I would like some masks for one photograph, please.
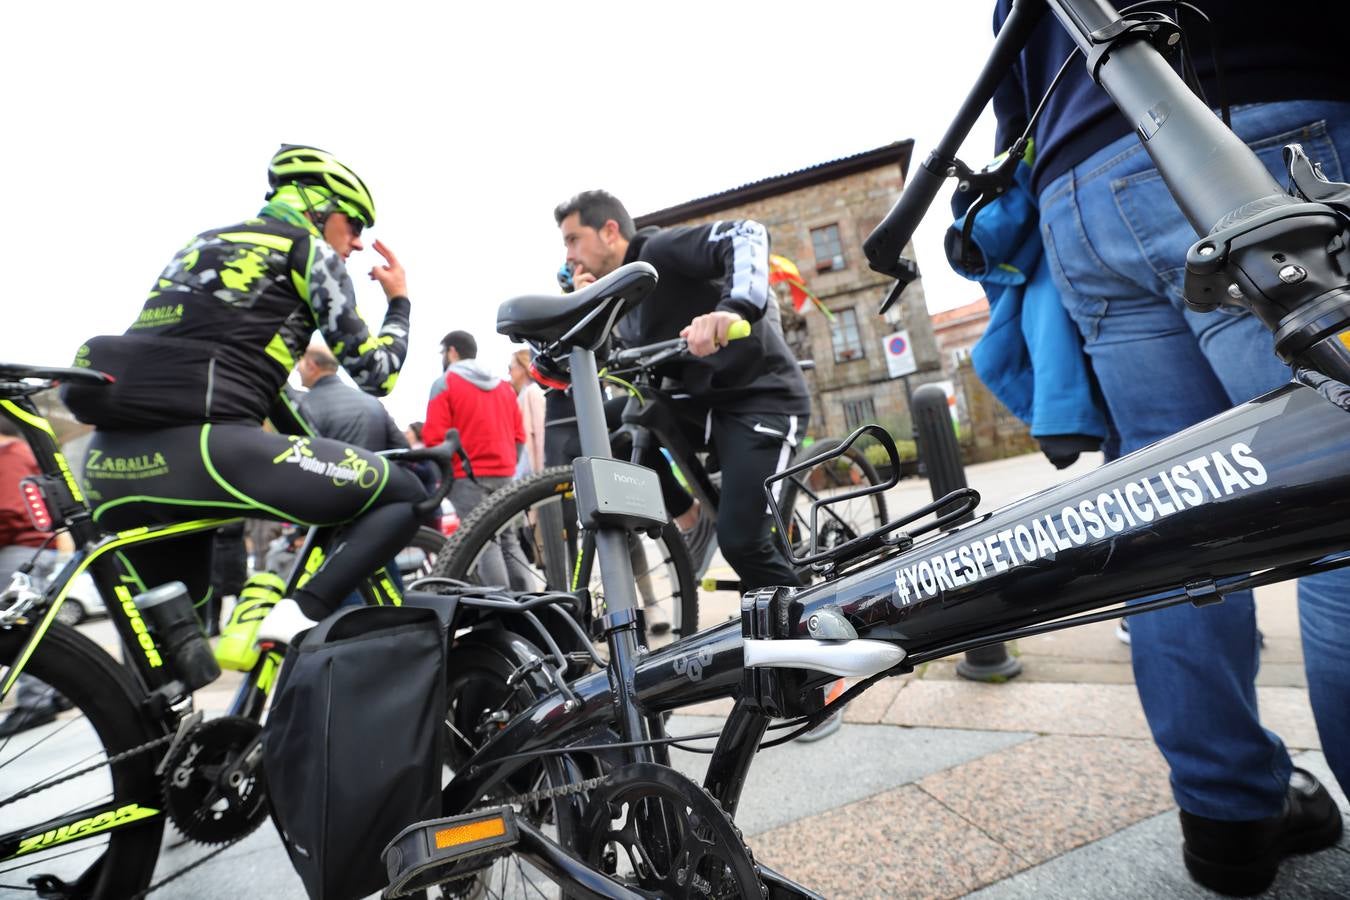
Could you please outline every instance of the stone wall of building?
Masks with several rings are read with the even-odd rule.
[[[869,419],[892,427],[900,438],[909,436],[908,392],[905,380],[889,378],[882,339],[899,328],[908,329],[919,371],[908,379],[910,390],[927,381],[942,378],[939,350],[932,332],[921,280],[909,285],[899,301],[884,317],[878,312],[892,281],[869,270],[861,243],[896,201],[904,182],[899,163],[893,163],[755,201],[726,207],[711,214],[686,220],[680,224],[693,224],[722,219],[751,218],[763,223],[771,234],[772,252],[792,258],[813,290],[840,319],[850,311],[856,319],[862,355],[837,362],[832,338],[839,325],[808,304],[798,316],[783,302],[785,334],[800,356],[814,361],[814,369],[807,374],[813,397],[812,435],[841,437],[866,409],[872,410]],[[812,229],[837,224],[845,266],[839,270],[818,272],[811,236]]]

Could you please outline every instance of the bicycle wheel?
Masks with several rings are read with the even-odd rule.
[[[812,503],[870,484],[880,484],[882,480],[860,446],[854,445],[842,455],[824,461],[787,479],[783,484],[780,505],[789,530],[788,543],[798,557],[808,555],[811,535],[810,510]],[[823,507],[818,515],[817,552],[839,545],[852,538],[883,525],[888,521],[884,495],[880,492]],[[837,450],[843,441],[831,438],[817,441],[797,454],[792,466]]]
[[[29,689],[45,685],[55,689],[72,707],[52,721],[0,740],[0,890],[35,891],[29,879],[42,878],[52,897],[126,899],[148,886],[154,872],[163,829],[161,785],[153,770],[164,748],[141,753],[109,766],[106,759],[140,746],[162,734],[142,717],[135,686],[127,672],[93,641],[64,625],[54,622],[24,669]],[[0,628],[0,664],[12,665],[31,631],[30,626]],[[56,781],[90,767],[94,768],[67,781]],[[36,847],[24,839],[41,835]],[[70,825],[63,835],[59,825]]]
[[[491,495],[462,523],[438,558],[432,574],[480,584],[489,583],[482,573],[484,562],[494,557],[504,562],[512,591],[570,590],[582,542],[573,499],[573,477],[571,467],[553,467],[521,480]],[[663,618],[670,623],[667,636],[691,635],[698,629],[698,596],[688,551],[674,524],[669,522],[657,539],[634,534],[630,548],[639,597],[648,612],[648,641],[661,642],[663,629],[653,626]],[[589,585],[599,614],[604,597],[597,564],[592,566]]]
[[[510,717],[528,709],[551,688],[538,672],[511,680],[522,662],[506,648],[527,646],[524,642],[499,631],[490,634],[472,634],[454,644],[448,657],[450,707],[446,716],[447,776],[451,777]],[[441,886],[443,898],[557,897],[559,893],[553,882],[521,858],[509,854],[478,873]],[[595,760],[551,757],[518,770],[495,796],[481,798],[479,805],[495,805],[511,797],[555,789],[598,773]],[[529,821],[565,847],[574,847],[580,828],[579,794],[536,800],[517,806]]]

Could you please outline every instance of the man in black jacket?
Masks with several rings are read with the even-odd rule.
[[[766,312],[774,301],[768,286],[768,232],[752,220],[721,221],[706,225],[637,231],[630,215],[617,199],[603,191],[584,191],[554,210],[578,289],[626,264],[640,259],[654,266],[660,278],[655,291],[619,325],[626,343],[637,345],[685,336],[692,357],[677,364],[667,374],[679,381],[688,397],[679,410],[695,446],[708,445],[716,450],[722,467],[722,494],[716,516],[717,542],[746,589],[800,582],[772,539],[762,486],[764,479],[785,467],[806,427],[810,406],[803,377],[779,330],[770,326]],[[682,508],[667,509],[686,532],[708,524],[709,512],[685,496]],[[739,320],[751,322],[750,337],[728,343],[728,328]],[[666,497],[669,507],[680,498]]]
[[[311,345],[296,366],[306,393],[295,392],[291,395],[304,420],[317,435],[376,451],[408,448],[407,440],[384,407],[375,397],[343,383],[338,376],[339,362],[324,345],[317,343]]]

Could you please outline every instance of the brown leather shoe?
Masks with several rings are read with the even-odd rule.
[[[1342,832],[1342,819],[1334,800],[1316,778],[1304,770],[1295,768],[1291,777],[1284,812],[1261,820],[1233,821],[1215,820],[1180,811],[1183,839],[1183,854],[1186,867],[1194,880],[1213,891],[1230,896],[1248,896],[1262,892],[1272,883],[1285,856],[1316,851],[1336,844]]]

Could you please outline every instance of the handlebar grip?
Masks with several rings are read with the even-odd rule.
[[[729,327],[727,335],[727,340],[729,341],[741,339],[750,336],[752,329],[751,323],[743,319],[732,323]]]
[[[899,261],[906,245],[911,239],[921,220],[927,212],[946,177],[946,172],[933,172],[926,163],[916,168],[912,179],[893,208],[864,241],[864,250],[872,270],[894,277],[903,277],[899,270],[906,268]]]

